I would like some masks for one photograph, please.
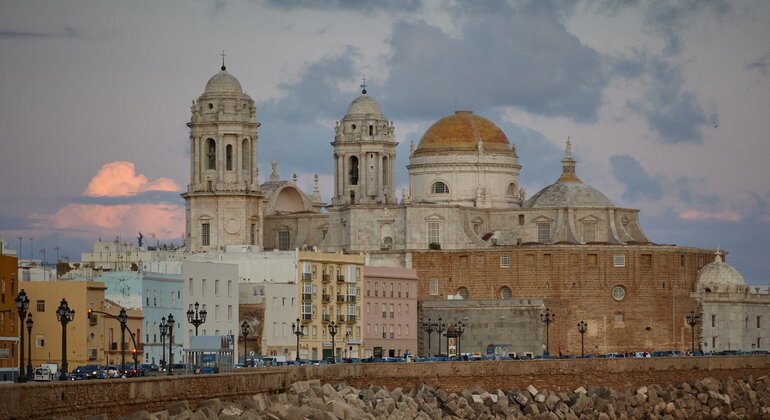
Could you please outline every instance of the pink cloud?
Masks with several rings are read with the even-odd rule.
[[[679,218],[686,220],[708,220],[731,221],[741,221],[741,215],[735,212],[728,211],[720,212],[705,212],[693,209],[679,212]]]
[[[104,164],[93,178],[92,178],[83,194],[87,196],[96,197],[106,197],[133,196],[148,191],[163,191],[176,192],[180,191],[180,187],[176,182],[169,178],[159,178],[154,181],[149,181],[146,176],[136,173],[135,164],[131,162],[123,161],[116,161]]]

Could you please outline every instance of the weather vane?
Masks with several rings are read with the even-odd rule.
[[[367,93],[366,88],[367,87],[365,75],[362,78],[363,83],[359,86],[362,88],[362,94],[366,94]]]
[[[221,54],[220,54],[222,58],[222,63],[221,70],[224,71],[226,70],[225,61],[225,57],[226,55],[224,50],[223,49]]]

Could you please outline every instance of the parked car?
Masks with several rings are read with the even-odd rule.
[[[158,365],[154,363],[142,363],[141,365],[140,363],[140,368],[144,371],[159,371],[160,369]]]
[[[90,364],[88,365],[83,365],[78,367],[71,372],[70,377],[71,380],[75,380],[96,379],[98,376],[98,372],[104,368],[100,365],[94,364]]]
[[[121,370],[115,365],[109,365],[104,368],[104,370],[106,373],[107,378],[119,378],[121,375]]]
[[[605,356],[605,358],[625,358],[625,354],[621,353],[606,353]]]

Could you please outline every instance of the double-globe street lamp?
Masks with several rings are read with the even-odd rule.
[[[700,320],[700,316],[694,313],[692,310],[690,314],[686,316],[687,322],[687,323],[691,328],[691,335],[692,345],[691,352],[693,353],[695,352],[694,341],[694,335],[695,327],[698,323]]]
[[[175,320],[174,319],[173,314],[170,313],[166,321],[166,327],[168,332],[169,342],[169,354],[168,371],[167,375],[172,376],[173,352],[173,334],[174,324]]]
[[[21,289],[15,298],[15,302],[20,322],[20,326],[19,330],[20,336],[20,357],[18,378],[18,382],[25,382],[27,378],[24,369],[24,330],[23,326],[26,318],[29,305],[29,299],[24,289]]]
[[[59,376],[60,381],[64,381],[68,380],[67,346],[66,325],[74,319],[75,311],[69,307],[66,299],[62,298],[59,306],[56,312],[57,320],[62,324],[62,369],[60,377]]]
[[[442,355],[441,348],[441,338],[442,334],[446,331],[447,327],[445,323],[442,322],[442,318],[440,317],[437,322],[434,329],[438,334],[438,338],[439,350],[438,355]],[[448,349],[447,347],[447,351],[448,353]]]
[[[585,358],[584,349],[584,335],[587,330],[587,328],[588,324],[583,320],[582,320],[577,324],[578,330],[579,334],[580,332],[581,338],[581,358]]]
[[[428,318],[428,321],[423,323],[422,326],[423,330],[428,334],[428,357],[432,356],[431,355],[430,349],[431,345],[431,336],[434,331],[435,331],[435,323],[432,323],[430,318]]]
[[[329,324],[328,329],[328,331],[331,336],[332,342],[332,364],[336,363],[335,341],[335,337],[338,331],[338,325],[333,321]]]
[[[27,362],[27,381],[33,381],[33,370],[31,360],[31,334],[34,321],[33,322],[32,312],[27,315],[26,325],[28,334],[27,335],[27,339],[28,343],[27,348],[28,353]]]
[[[299,362],[300,360],[300,337],[304,335],[304,325],[301,324],[299,318],[296,318],[296,324],[292,322],[292,332],[296,337],[296,361]]]
[[[545,356],[549,356],[549,325],[554,322],[555,318],[555,314],[551,313],[549,309],[550,308],[546,308],[544,313],[541,313],[540,316],[541,322],[545,323],[546,329],[546,345],[545,350],[543,354]]]
[[[159,326],[161,340],[162,350],[162,359],[160,360],[161,368],[166,370],[167,366],[165,348],[165,338],[168,333],[168,326],[166,323],[166,317],[163,317]]]
[[[203,324],[206,320],[207,313],[206,309],[199,310],[199,302],[196,301],[194,305],[194,311],[191,307],[186,313],[188,322],[195,327],[195,335],[198,336],[198,327]]]
[[[250,325],[244,320],[241,325],[241,331],[243,336],[244,346],[244,366],[247,366],[247,358],[248,354],[247,349],[247,338],[249,333],[250,327]]]

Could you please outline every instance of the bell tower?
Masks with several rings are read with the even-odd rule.
[[[260,125],[256,120],[256,109],[254,100],[244,93],[238,80],[225,70],[224,55],[221,70],[209,80],[202,95],[191,104],[191,121],[187,124],[190,129],[190,180],[186,192],[182,195],[186,203],[186,247],[188,252],[206,252],[223,250],[226,245],[261,245],[263,192],[259,189],[257,162],[257,129]]]
[[[394,126],[392,121],[388,121],[382,113],[378,104],[368,95],[364,78],[361,95],[350,104],[346,114],[335,126],[335,138],[332,144],[334,151],[335,186],[332,206],[380,205],[399,203],[395,191],[395,163],[397,142],[394,137]]]

